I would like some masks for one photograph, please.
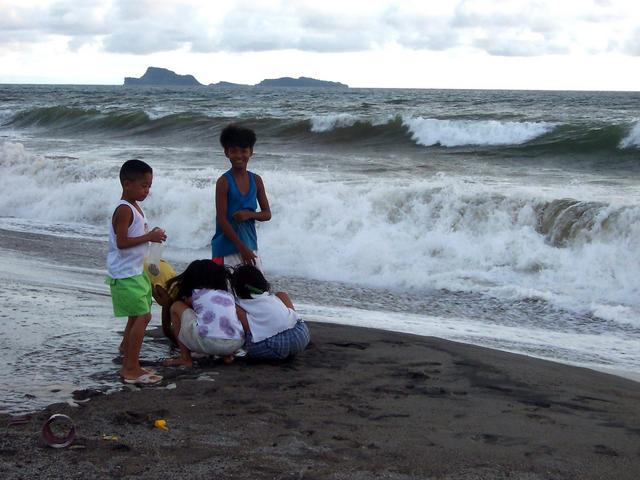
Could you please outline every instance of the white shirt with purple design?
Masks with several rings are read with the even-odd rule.
[[[230,293],[222,290],[204,289],[194,289],[192,293],[192,305],[197,317],[197,331],[200,336],[204,338],[221,339],[244,339],[243,327],[237,317],[234,298]]]

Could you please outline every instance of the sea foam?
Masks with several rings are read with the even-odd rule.
[[[271,203],[273,220],[258,225],[259,244],[266,268],[271,272],[321,280],[342,281],[358,285],[405,290],[436,289],[485,293],[499,298],[518,299],[538,298],[581,313],[604,312],[624,323],[628,315],[640,315],[640,207],[594,202],[565,201],[547,191],[544,198],[536,189],[507,192],[503,187],[460,176],[437,175],[429,178],[402,178],[395,181],[371,178],[364,181],[314,179],[312,175],[281,170],[261,171]],[[4,143],[0,148],[0,215],[47,222],[87,223],[104,229],[106,239],[109,218],[120,195],[117,166],[71,158],[60,159],[31,155],[18,143]],[[169,238],[166,251],[170,257],[186,260],[210,255],[209,244],[213,232],[214,206],[213,184],[220,172],[213,169],[191,170],[168,166],[156,168],[152,193],[142,204],[151,224],[166,228]],[[567,193],[564,188],[555,195]]]
[[[439,145],[449,147],[468,145],[516,145],[525,143],[551,131],[556,127],[556,123],[544,122],[523,122],[488,120],[451,120],[415,117],[413,118],[404,118],[403,123],[409,130],[415,142],[420,145],[427,146]]]
[[[599,217],[559,248],[539,228],[539,221],[548,199],[503,196],[480,184],[473,184],[449,177],[392,184],[388,182],[348,185],[338,183],[319,185],[303,177],[278,178],[279,173],[264,177],[278,203],[273,219],[260,230],[262,248],[272,267],[283,273],[388,288],[410,289],[421,288],[484,292],[503,298],[543,298],[555,304],[585,312],[590,308],[583,305],[630,305],[638,311],[637,293],[640,288],[640,281],[634,273],[640,264],[637,254],[640,250],[640,208],[630,208],[619,214],[615,207],[599,207]],[[298,191],[306,191],[304,203],[299,201]],[[294,192],[286,186],[292,183],[299,186]]]
[[[340,128],[345,128],[353,126],[357,123],[361,123],[373,126],[384,125],[392,121],[394,117],[389,115],[376,118],[367,118],[347,113],[319,115],[311,117],[311,131],[315,133],[322,133],[331,131]]]
[[[634,124],[627,136],[622,139],[620,143],[620,148],[640,147],[640,120]]]
[[[392,116],[387,116],[376,118],[368,118],[346,113],[313,116],[311,120],[311,131],[315,133],[323,133],[338,129],[351,127],[359,123],[364,125],[375,126],[385,125],[390,126],[397,120],[406,128],[415,142],[420,145],[427,146],[439,145],[449,147],[468,145],[517,145],[525,143],[552,131],[558,124],[547,122],[524,122],[489,120],[452,120],[404,116],[400,117]]]

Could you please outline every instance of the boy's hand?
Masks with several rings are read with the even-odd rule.
[[[155,227],[150,231],[148,235],[149,241],[157,243],[160,243],[165,241],[167,237],[165,231],[158,227]]]
[[[255,265],[256,254],[250,249],[245,246],[244,246],[240,248],[240,254],[243,260],[243,263],[247,265]]]
[[[250,210],[239,210],[233,214],[233,217],[236,222],[243,222],[252,218],[253,218],[253,216],[254,212]]]
[[[155,285],[152,291],[153,298],[155,299],[158,304],[164,307],[170,307],[172,302],[172,298],[163,286],[159,285]]]

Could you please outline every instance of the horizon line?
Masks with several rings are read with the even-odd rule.
[[[223,88],[227,89],[238,88],[285,89],[314,89],[337,90],[345,90],[345,88],[329,87],[301,86],[297,87],[287,86],[267,87],[256,84],[238,84],[234,82],[220,81],[234,84],[233,86],[221,87],[216,87],[216,83],[193,85],[133,85],[98,83],[37,83],[5,82],[0,79],[0,85],[4,86],[11,85],[36,86],[92,86],[138,88],[177,88],[181,89],[202,88]],[[587,88],[579,89],[545,88],[516,88],[494,87],[487,88],[477,87],[381,87],[351,86],[346,84],[348,89],[373,90],[443,90],[466,91],[470,90],[475,91],[503,91],[558,92],[621,93],[640,93],[640,89],[636,90],[619,89],[609,90],[596,88],[592,89]]]

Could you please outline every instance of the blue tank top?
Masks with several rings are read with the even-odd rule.
[[[240,210],[250,210],[255,212],[257,209],[257,190],[254,173],[248,171],[249,179],[249,189],[245,196],[240,192],[230,170],[224,173],[228,183],[227,204],[227,211],[226,218],[230,223],[234,231],[242,242],[251,250],[257,251],[257,236],[255,226],[255,220],[251,219],[243,222],[236,222],[233,218],[233,214]],[[216,230],[211,242],[212,246],[212,257],[221,257],[239,253],[239,250],[233,242],[225,236],[219,223],[216,218]]]

